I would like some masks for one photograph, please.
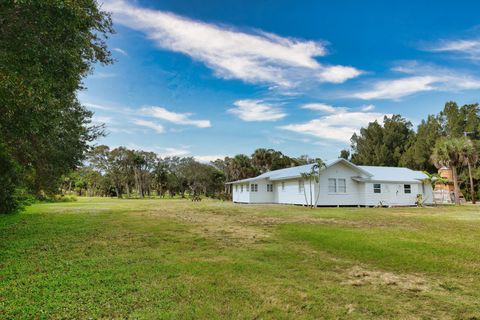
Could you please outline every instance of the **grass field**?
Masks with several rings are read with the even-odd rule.
[[[92,198],[70,203],[38,204],[17,215],[0,216],[0,319],[49,318],[136,318],[273,319],[307,319],[330,318],[355,319],[390,318],[413,319],[480,319],[480,207],[399,208],[387,209],[341,208],[308,209],[303,207],[266,205],[251,206],[206,200],[196,204],[186,200],[126,200]]]

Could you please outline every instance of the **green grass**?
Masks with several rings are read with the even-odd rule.
[[[480,319],[480,207],[399,208],[387,209],[340,208],[309,209],[300,207],[265,205],[251,206],[206,200],[196,204],[186,200],[126,200],[91,198],[79,198],[79,202],[36,204],[20,215],[0,216],[0,319],[116,318],[165,319],[177,318],[232,319],[303,319],[334,318],[351,319],[393,318],[406,319]]]

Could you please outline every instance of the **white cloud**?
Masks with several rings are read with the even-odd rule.
[[[112,110],[112,108],[107,106],[100,105],[91,103],[82,103],[82,105],[83,105],[90,109],[107,110]]]
[[[338,111],[339,110],[344,110],[344,108],[336,108],[328,104],[322,103],[310,103],[301,106],[302,109],[306,109],[328,113],[334,113]]]
[[[204,128],[211,127],[211,124],[209,120],[194,120],[189,118],[194,114],[190,113],[179,113],[173,112],[161,107],[155,107],[145,107],[141,109],[141,112],[146,115],[152,116],[156,118],[165,120],[176,124],[185,125],[190,125],[195,126],[200,128]]]
[[[165,128],[160,124],[154,123],[155,122],[139,119],[135,119],[131,122],[139,126],[141,126],[149,128],[157,132],[158,133],[163,133],[165,132]]]
[[[391,80],[383,80],[375,83],[371,89],[370,89],[353,94],[353,97],[366,100],[373,99],[397,99],[401,97],[424,91],[430,91],[435,89],[433,85],[437,79],[432,76],[415,76],[413,77],[409,77]]]
[[[261,100],[252,100],[247,99],[243,100],[238,100],[234,102],[235,108],[229,109],[226,111],[237,116],[242,120],[251,122],[254,121],[276,121],[284,118],[287,114],[282,111],[281,109],[273,107],[272,105],[267,104]]]
[[[447,52],[457,54],[465,58],[473,60],[480,60],[480,39],[456,39],[454,40],[443,40],[433,45],[423,48],[427,51],[436,52]]]
[[[187,155],[190,154],[190,151],[184,148],[178,148],[169,147],[161,149],[164,151],[159,154],[161,157],[176,157],[174,156],[182,157]]]
[[[124,50],[120,48],[113,48],[112,50],[121,54],[125,56],[128,56],[128,53]]]
[[[365,105],[361,107],[361,111],[365,112],[372,111],[375,109],[375,105],[371,104],[367,104],[369,105]]]
[[[104,9],[113,12],[114,21],[136,30],[142,31],[160,48],[185,54],[196,60],[204,63],[215,72],[217,76],[228,79],[238,79],[251,83],[260,83],[283,87],[293,87],[306,80],[316,79],[320,82],[327,82],[340,83],[360,75],[362,72],[352,67],[339,65],[329,66],[320,64],[315,58],[326,55],[327,51],[324,43],[316,41],[298,40],[260,31],[247,33],[226,26],[206,23],[189,19],[178,15],[157,10],[142,8],[122,0],[111,0],[104,4]]]
[[[195,160],[203,163],[207,163],[212,162],[218,159],[222,159],[222,160],[227,156],[223,155],[208,155],[198,156],[199,155],[195,156],[194,157]]]
[[[318,79],[323,82],[342,83],[349,79],[354,78],[359,76],[362,72],[352,67],[346,66],[331,66],[323,68],[318,75]]]
[[[349,142],[352,135],[360,130],[360,128],[366,126],[367,124],[376,120],[382,123],[385,114],[372,112],[349,111],[349,109],[343,108],[334,108],[334,110],[330,110],[329,114],[316,119],[313,119],[305,123],[291,124],[279,127],[281,129],[303,134],[314,136],[321,139],[331,140],[343,142]]]
[[[370,88],[353,93],[351,96],[357,98],[365,100],[376,99],[397,99],[417,93],[431,91],[445,91],[443,92],[480,89],[480,79],[470,74],[434,65],[420,63],[416,61],[407,61],[391,70],[398,73],[406,74],[407,76],[396,79],[380,80],[373,83]]]

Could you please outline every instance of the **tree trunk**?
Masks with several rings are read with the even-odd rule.
[[[118,185],[116,185],[115,188],[116,194],[118,199],[122,198],[120,191],[120,189]]]
[[[476,198],[475,191],[472,174],[471,171],[471,167],[469,159],[468,162],[467,161],[469,175],[470,185],[471,198],[472,204],[476,204]]]
[[[308,207],[308,201],[306,193],[304,181],[303,183],[303,188],[305,200],[306,202],[305,203]]]
[[[458,183],[458,179],[457,170],[456,166],[452,166],[452,173],[454,185],[454,190],[455,204],[459,205],[460,203],[459,188]]]
[[[318,204],[318,202],[320,194],[320,176],[318,176],[318,190],[315,202],[315,208]]]
[[[312,180],[310,176],[309,183],[309,187],[310,191],[309,189],[310,195],[310,207],[313,208],[313,202],[312,187]]]

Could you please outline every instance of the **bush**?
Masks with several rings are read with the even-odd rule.
[[[53,197],[53,201],[56,202],[73,202],[77,201],[77,197],[74,195],[56,195]]]

